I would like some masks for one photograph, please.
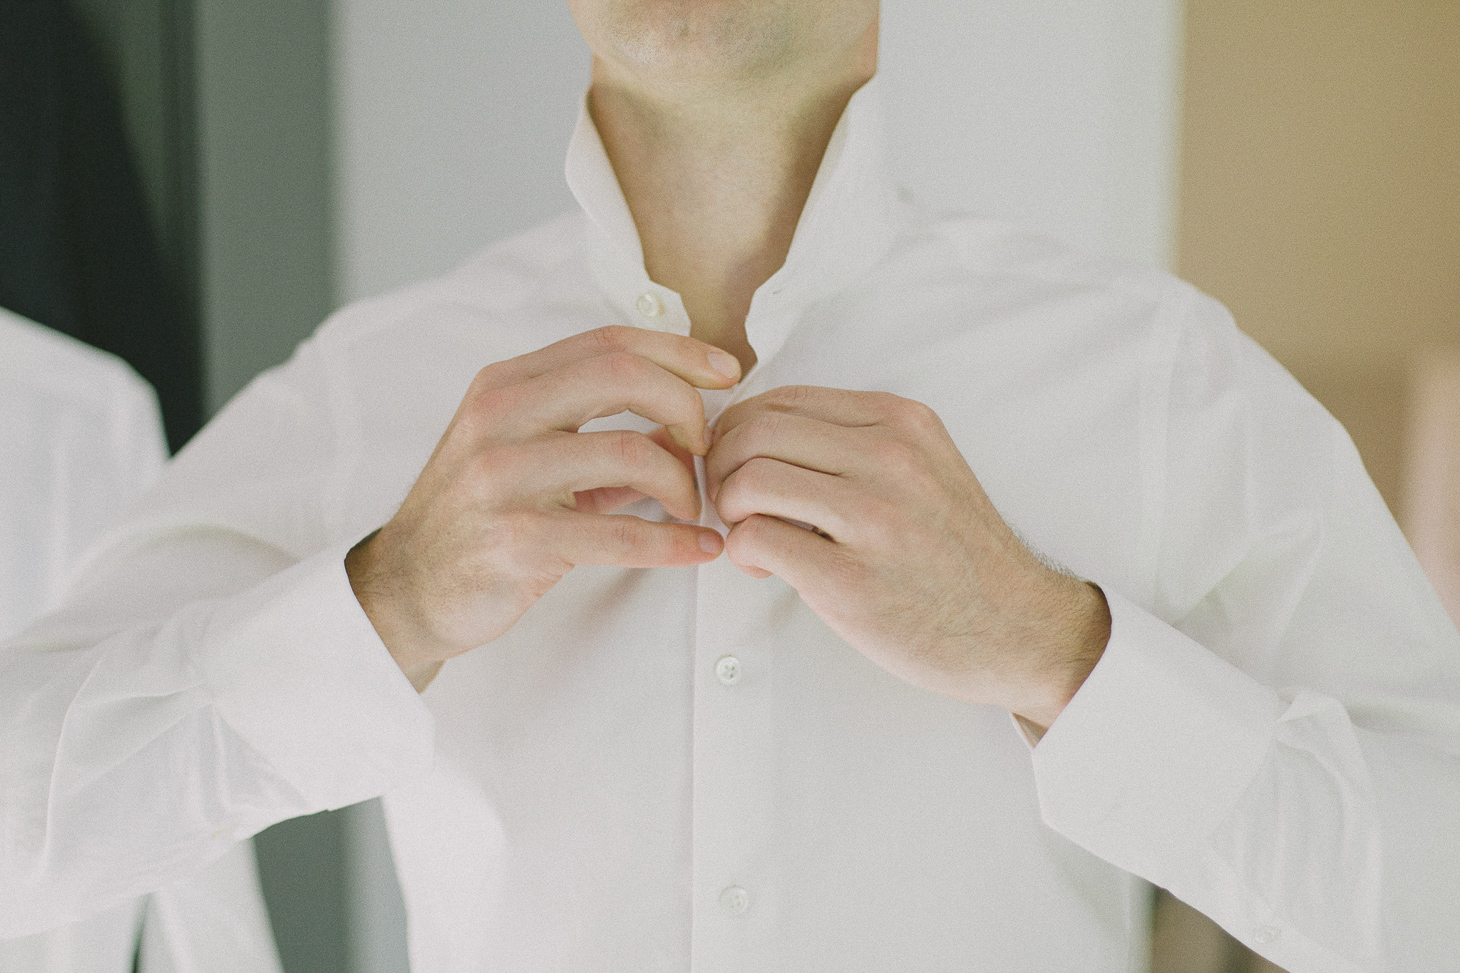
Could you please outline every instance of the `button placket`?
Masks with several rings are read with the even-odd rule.
[[[693,748],[693,969],[720,969],[735,965],[756,951],[756,932],[773,912],[774,890],[770,882],[773,865],[766,857],[773,847],[771,788],[776,761],[774,745],[777,729],[771,710],[762,639],[757,639],[782,585],[748,578],[723,556],[696,569],[696,629]],[[724,530],[711,504],[706,503],[700,524]],[[696,463],[699,486],[704,489],[704,463]]]

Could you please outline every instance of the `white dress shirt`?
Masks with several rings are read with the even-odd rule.
[[[332,318],[286,365],[257,379],[176,460],[62,613],[33,628],[4,653],[5,742],[0,917],[20,927],[59,902],[103,903],[151,888],[277,820],[383,794],[416,971],[955,971],[1114,973],[1139,963],[1138,876],[1168,888],[1292,973],[1460,970],[1460,642],[1340,427],[1211,300],[1164,274],[1104,262],[976,218],[934,216],[897,196],[883,172],[875,84],[855,95],[831,140],[785,265],[756,292],[746,327],[759,363],[732,392],[706,395],[708,410],[789,382],[892,391],[935,408],[1001,513],[1033,547],[1103,586],[1114,624],[1103,660],[1036,748],[1005,712],[933,695],[898,681],[840,641],[780,579],[751,580],[723,558],[696,569],[576,568],[501,638],[452,662],[419,698],[384,649],[351,593],[341,558],[403,500],[478,368],[612,322],[690,333],[680,297],[647,279],[633,222],[591,121],[583,115],[568,155],[568,180],[584,210],[493,248],[445,278],[351,307]],[[594,426],[649,427],[627,415]],[[665,517],[649,500],[628,512]]]
[[[60,601],[85,550],[126,513],[161,471],[167,455],[153,390],[116,358],[0,309],[0,637],[7,637]],[[85,919],[15,939],[0,939],[0,973],[131,973],[140,942],[145,940],[143,973],[216,973],[227,970],[267,973],[278,966],[257,886],[250,843],[241,843],[223,859],[148,896],[129,898]],[[6,709],[3,725],[24,724],[35,711],[12,708],[32,701],[0,690],[0,708]],[[5,782],[26,752],[23,744],[13,751],[7,737]],[[9,846],[19,836],[9,815],[0,821],[0,843]],[[231,960],[218,964],[210,951],[226,944]],[[57,924],[55,918],[30,924],[31,929]],[[77,909],[66,917],[75,919],[91,910]],[[0,886],[10,875],[0,872]]]
[[[167,454],[153,391],[118,359],[0,308],[0,637],[9,636],[59,602],[85,550],[122,517],[162,470]]]

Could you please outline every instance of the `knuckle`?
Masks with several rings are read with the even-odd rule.
[[[724,483],[730,471],[727,453],[717,453],[712,451],[705,459],[705,477],[712,493],[720,488]]]
[[[633,329],[623,325],[609,325],[594,329],[586,334],[587,342],[601,354],[610,354],[623,351],[630,347]]]
[[[750,539],[758,551],[765,553],[776,553],[785,547],[785,539],[788,535],[783,531],[789,527],[784,521],[770,515],[756,514],[750,520]]]
[[[743,526],[745,539],[754,544],[759,548],[764,548],[772,535],[772,518],[762,514],[755,514],[748,518]]]
[[[643,380],[646,362],[642,357],[628,351],[616,350],[601,356],[602,367],[607,371],[611,380],[624,385],[633,385]]]
[[[676,378],[671,387],[680,400],[680,404],[686,413],[696,419],[703,422],[706,418],[704,401],[698,390],[687,382]]]
[[[737,564],[743,563],[751,551],[739,525],[727,533],[724,543],[724,552],[731,562]]]
[[[703,402],[696,390],[688,384],[677,379],[673,383],[661,387],[664,394],[663,407],[667,410],[664,418],[671,420],[665,424],[682,428],[685,432],[693,434],[705,421]],[[649,397],[658,399],[660,394],[656,393]]]
[[[511,414],[518,408],[520,401],[520,393],[511,386],[505,387],[485,386],[475,393],[472,399],[467,413],[474,423],[484,426],[489,423],[493,418]]]
[[[734,526],[725,539],[725,551],[732,561],[739,563],[752,559],[764,550],[766,533],[764,517],[757,515],[752,515]]]
[[[613,456],[625,465],[634,466],[641,465],[648,460],[651,450],[655,448],[650,440],[643,434],[628,430],[611,432],[608,442]]]
[[[469,384],[467,392],[468,397],[474,398],[494,385],[494,365],[488,365],[478,370]]]
[[[871,447],[869,451],[879,470],[886,475],[899,480],[919,469],[919,458],[915,449],[907,442],[898,438],[887,437],[879,440]]]
[[[773,394],[775,401],[786,406],[795,407],[803,404],[811,397],[811,387],[803,385],[787,385],[774,390]]]
[[[637,525],[631,517],[621,515],[611,516],[607,526],[608,536],[608,542],[615,548],[623,550],[632,550],[643,546],[643,540]]]
[[[752,458],[742,465],[735,475],[736,482],[742,490],[758,493],[768,489],[775,478],[775,471],[776,461],[763,457],[756,456]]]
[[[894,414],[909,427],[916,430],[925,431],[941,427],[941,422],[933,409],[923,403],[913,400],[893,396],[896,401]]]
[[[790,385],[782,385],[771,389],[748,401],[746,407],[753,410],[750,414],[752,418],[768,412],[793,410],[807,398],[806,386]],[[751,418],[747,418],[743,422],[750,422]]]
[[[764,445],[779,441],[784,433],[787,422],[783,413],[763,412],[743,424],[744,434],[749,444],[753,446]]]
[[[793,469],[780,460],[762,456],[756,456],[748,464],[751,468],[756,484],[762,488],[770,488],[782,482],[787,474]]]

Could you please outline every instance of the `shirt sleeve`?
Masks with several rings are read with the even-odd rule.
[[[335,536],[326,516],[336,456],[325,367],[318,350],[307,344],[287,366],[256,381],[180,454],[129,522],[94,552],[64,607],[0,647],[0,937],[24,935],[63,924],[191,875],[237,843],[277,821],[377,796],[430,765],[432,718],[375,634],[349,587],[342,560],[354,539]]]
[[[1091,676],[1033,751],[1042,816],[1052,828],[1099,856],[1170,891],[1209,916],[1249,947],[1292,973],[1460,970],[1460,641],[1344,432],[1275,362],[1232,327],[1221,308],[1201,298],[1177,346],[1156,454],[1166,473],[1158,508],[1160,553],[1148,593],[1107,592],[1113,622],[1110,643]]]
[[[93,380],[95,388],[88,409],[77,409],[77,415],[85,417],[51,440],[50,468],[55,472],[48,486],[56,492],[57,515],[43,527],[56,567],[45,590],[43,603],[36,606],[36,615],[59,604],[87,552],[108,530],[118,524],[158,478],[168,455],[155,391],[128,367],[107,357],[102,367],[77,368],[75,381]]]

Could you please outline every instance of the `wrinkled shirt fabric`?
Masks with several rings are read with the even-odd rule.
[[[151,388],[119,360],[0,308],[0,638],[8,637],[61,600],[87,549],[121,518],[161,471],[167,455],[156,401]],[[250,842],[243,842],[204,868],[178,878],[149,895],[126,898],[95,914],[85,905],[48,914],[33,903],[23,905],[23,926],[0,920],[0,937],[17,929],[45,930],[16,938],[0,938],[0,973],[132,973],[140,949],[139,973],[268,973],[279,969],[259,891]],[[2,755],[7,788],[23,760],[35,758],[23,733],[47,714],[44,700],[0,690],[0,725],[7,727]],[[0,845],[8,849],[30,837],[10,816],[0,819]],[[107,834],[152,811],[145,807],[115,807]],[[9,871],[0,873],[0,889],[12,882]],[[19,895],[33,879],[17,877]],[[82,841],[89,854],[96,854],[90,837]]]
[[[692,569],[576,568],[500,639],[457,659],[418,697],[352,597],[342,556],[400,505],[478,369],[604,324],[690,332],[680,297],[648,279],[633,221],[587,112],[571,143],[566,174],[582,210],[488,250],[443,278],[343,309],[283,366],[260,377],[188,446],[86,575],[68,606],[5,648],[0,919],[18,930],[65,902],[108,903],[155,888],[276,821],[381,795],[407,910],[414,973],[485,971],[1123,971],[1141,964],[1143,880],[1166,887],[1291,973],[1460,970],[1460,641],[1340,426],[1206,296],[1164,274],[1105,261],[980,218],[936,214],[899,195],[885,175],[875,81],[854,97],[833,135],[784,266],[756,292],[745,327],[759,363],[733,391],[705,394],[708,413],[778,385],[805,384],[895,392],[936,410],[999,511],[1032,547],[1102,586],[1111,606],[1111,642],[1090,678],[1036,746],[1004,711],[936,696],[902,683],[841,642],[780,579],[752,580],[723,559]],[[657,503],[642,500],[627,513],[663,519]],[[622,415],[591,428],[650,428]]]

